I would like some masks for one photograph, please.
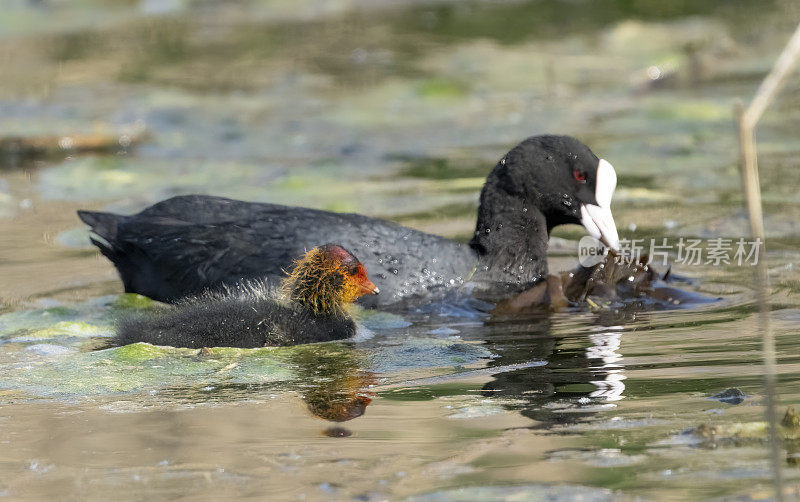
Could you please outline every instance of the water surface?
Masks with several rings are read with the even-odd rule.
[[[483,178],[502,154],[528,135],[550,132],[576,135],[614,165],[620,177],[613,208],[623,238],[736,238],[747,235],[731,119],[734,100],[751,97],[800,15],[793,2],[491,2],[412,2],[401,8],[390,2],[103,2],[15,2],[0,15],[0,114],[0,139],[55,138],[54,147],[31,153],[0,145],[0,480],[0,498],[71,498],[262,497],[315,500],[342,499],[478,500],[518,497],[563,499],[769,497],[771,475],[764,441],[762,371],[750,267],[674,264],[672,270],[694,280],[684,287],[721,300],[684,310],[575,312],[496,319],[459,304],[427,306],[407,314],[359,313],[365,332],[354,341],[284,349],[198,351],[135,346],[108,347],[116,314],[150,306],[145,299],[123,294],[112,267],[91,248],[73,210],[89,208],[129,212],[178,193],[205,193],[371,214],[458,239],[469,238]],[[770,319],[778,344],[780,411],[800,401],[797,331],[800,293],[796,125],[800,117],[799,84],[793,79],[764,118],[758,132],[773,310]],[[563,270],[575,265],[574,243],[584,232],[575,226],[559,230],[550,269]],[[82,153],[62,148],[61,138],[106,137],[100,152]],[[797,485],[796,441],[783,442],[787,485]],[[733,387],[743,398],[721,401],[710,397]],[[703,424],[718,431],[714,439],[690,432]]]

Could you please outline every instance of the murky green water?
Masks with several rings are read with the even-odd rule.
[[[731,116],[735,98],[749,99],[800,16],[797,4],[787,1],[412,2],[400,8],[392,2],[131,0],[127,2],[8,0],[0,19],[0,198],[0,499],[225,498],[411,500],[570,499],[769,497],[771,476],[764,439],[762,372],[750,267],[676,264],[674,270],[695,280],[688,288],[722,300],[677,311],[572,313],[494,319],[458,305],[439,305],[400,315],[361,311],[364,332],[354,341],[292,348],[195,350],[108,346],[116,314],[149,306],[146,300],[122,293],[112,267],[89,246],[74,212],[78,207],[133,211],[176,193],[203,193],[367,213],[459,239],[471,234],[482,178],[506,150],[528,135],[549,132],[576,135],[614,164],[620,179],[613,209],[623,238],[746,237]],[[764,118],[758,132],[773,310],[769,319],[778,343],[780,409],[800,404],[800,296],[800,201],[797,186],[800,79],[794,78]],[[550,269],[570,269],[580,228],[559,229]],[[60,149],[61,137],[107,137],[105,153],[81,154]],[[47,137],[53,146],[35,155],[8,147],[8,137]],[[797,441],[784,443],[786,489],[798,485]],[[723,401],[709,398],[726,389],[739,388],[745,398]],[[685,433],[702,424],[716,436]]]

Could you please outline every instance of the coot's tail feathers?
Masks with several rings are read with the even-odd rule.
[[[148,267],[142,267],[137,262],[141,254],[123,243],[119,237],[119,225],[130,217],[109,213],[80,210],[76,212],[82,221],[91,227],[90,240],[100,251],[103,255],[113,263],[123,281],[125,292],[135,292],[159,299],[153,292],[158,292],[149,287]]]
[[[109,254],[114,252],[117,235],[118,225],[121,219],[126,217],[110,213],[80,210],[76,212],[82,221],[91,227],[92,233],[90,236],[92,243],[99,247],[105,256],[112,258]]]

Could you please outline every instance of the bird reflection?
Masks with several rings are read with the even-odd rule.
[[[297,380],[302,385],[301,396],[309,412],[316,417],[332,422],[344,422],[363,416],[375,393],[368,389],[375,383],[374,373],[362,369],[366,367],[362,353],[343,344],[318,344],[302,347],[295,351],[290,358],[290,362],[295,368]],[[324,436],[341,438],[352,436],[352,431],[345,427],[336,424],[321,431]]]
[[[604,261],[591,267],[581,267],[561,276],[549,276],[532,289],[500,302],[492,312],[492,317],[485,327],[488,331],[487,344],[497,356],[490,364],[500,366],[538,359],[543,360],[548,364],[498,374],[483,388],[486,395],[519,400],[524,404],[517,405],[526,416],[545,423],[576,422],[625,397],[625,365],[621,349],[623,326],[646,322],[652,311],[688,307],[717,300],[710,297],[672,287],[669,283],[686,281],[668,272],[662,276],[649,265],[646,259],[635,261],[621,259],[610,251]],[[588,327],[586,318],[578,313],[587,309],[575,307],[587,303],[595,309]],[[553,311],[569,313],[560,316]]]
[[[293,390],[299,393],[308,410],[313,416],[330,422],[341,423],[363,416],[375,393],[370,390],[375,381],[374,373],[363,369],[368,367],[363,351],[359,351],[344,343],[326,343],[305,345],[282,349],[275,354],[295,373],[290,381],[274,382],[265,384],[239,383],[220,384],[213,387],[213,395],[205,388],[175,388],[170,391],[161,391],[165,395],[170,395],[172,399],[188,399],[194,401],[233,401],[244,398],[250,398],[255,394],[272,394],[277,390]],[[337,437],[348,437],[351,433],[345,427],[337,426],[323,432],[327,435]],[[215,356],[208,350],[200,349],[195,357],[199,359]]]
[[[593,375],[597,375],[599,379],[590,382],[598,388],[589,394],[589,398],[602,399],[608,402],[617,401],[624,398],[625,386],[624,382],[626,378],[623,372],[624,368],[622,363],[623,357],[618,351],[621,345],[622,329],[618,326],[604,328],[588,337],[593,344],[586,348],[586,356],[590,363],[595,363],[589,368]]]
[[[515,321],[506,316],[499,322],[490,322],[483,328],[490,333],[485,338],[489,349],[498,356],[492,360],[491,366],[504,366],[538,359],[546,361],[547,365],[528,367],[494,375],[494,379],[482,388],[484,395],[508,401],[504,406],[519,410],[522,414],[539,422],[541,427],[548,427],[554,424],[574,423],[584,420],[599,410],[625,397],[624,358],[620,351],[623,329],[619,326],[598,326],[589,334],[563,332],[560,326],[554,326],[552,314],[542,312],[534,316],[518,317]],[[582,332],[586,327],[575,327]]]

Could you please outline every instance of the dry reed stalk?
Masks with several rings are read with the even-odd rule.
[[[777,381],[777,371],[775,341],[769,326],[768,280],[764,246],[765,238],[754,129],[766,109],[771,103],[800,59],[800,27],[799,25],[776,61],[767,77],[763,80],[749,106],[745,110],[740,103],[735,107],[739,136],[741,173],[747,204],[752,237],[762,243],[756,267],[756,286],[765,373],[766,417],[770,427],[770,447],[775,495],[775,500],[781,501],[783,497],[783,488],[781,468],[783,464],[780,454],[780,440],[778,434],[778,418],[775,406],[777,399],[776,385]]]

